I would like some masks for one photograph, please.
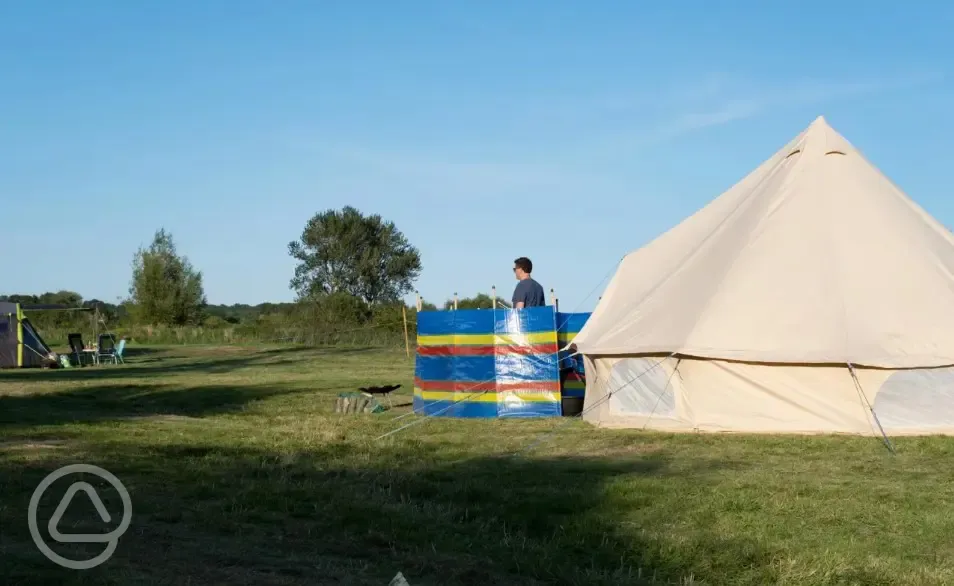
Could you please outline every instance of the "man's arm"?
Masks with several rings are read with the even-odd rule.
[[[527,292],[526,281],[520,281],[515,288],[512,300],[514,309],[522,309],[526,306]]]

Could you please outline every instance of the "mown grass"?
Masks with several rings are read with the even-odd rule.
[[[954,442],[946,438],[898,438],[894,457],[872,438],[681,435],[595,429],[577,420],[495,421],[433,419],[378,442],[373,438],[415,418],[393,419],[409,408],[413,365],[401,350],[207,347],[139,349],[133,346],[128,365],[55,371],[0,372],[0,584],[156,584],[385,585],[400,570],[413,586],[443,584],[710,584],[715,585],[954,584]],[[26,514],[31,494],[42,478],[60,466],[79,462],[100,465],[115,474],[129,490],[133,506],[132,523],[108,563],[82,572],[62,569],[43,557],[30,539]],[[335,395],[363,384],[403,383],[394,400],[402,406],[384,414],[343,416],[331,413]],[[103,550],[103,544],[54,544],[45,525],[73,477],[56,482],[40,504],[40,526],[53,549],[68,557],[89,558]],[[63,532],[104,531],[91,504],[79,495],[65,515]],[[117,526],[122,507],[114,490],[89,476],[113,516],[109,528]],[[512,454],[561,424],[553,437],[522,456]]]

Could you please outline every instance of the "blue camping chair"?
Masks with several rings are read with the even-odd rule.
[[[99,339],[99,347],[98,358],[101,363],[104,359],[115,363],[124,363],[123,357],[123,353],[126,342],[124,338],[120,340],[119,344],[114,346],[114,341],[111,335],[101,335]]]

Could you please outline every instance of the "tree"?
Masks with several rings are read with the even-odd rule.
[[[139,248],[134,258],[132,280],[130,290],[132,310],[138,321],[158,325],[193,325],[202,323],[206,299],[203,289],[201,272],[195,271],[186,257],[178,255],[171,235],[161,228],[156,232],[152,243],[148,249]]]
[[[344,292],[358,298],[370,305],[385,302],[394,302],[413,289],[413,284],[421,270],[420,254],[397,228],[393,222],[387,222],[378,215],[366,216],[353,207],[347,206],[340,210],[326,210],[315,215],[307,223],[299,240],[290,242],[288,247],[290,255],[299,262],[290,285],[298,294],[300,299],[315,298]]]
[[[493,299],[490,295],[483,293],[479,293],[475,297],[469,298],[458,298],[458,309],[489,309],[493,307]],[[444,309],[449,310],[454,308],[454,302],[451,298],[444,303]],[[496,306],[501,309],[505,308],[510,304],[504,305],[504,300],[498,296]]]

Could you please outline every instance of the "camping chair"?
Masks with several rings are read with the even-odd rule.
[[[84,362],[83,357],[85,355],[82,337],[81,333],[73,333],[68,335],[68,343],[70,347],[72,356],[76,359],[76,364],[82,366]]]
[[[113,336],[106,334],[99,336],[99,346],[98,357],[101,363],[104,359],[108,361],[112,361],[114,364],[124,362],[122,356],[125,345],[125,339],[121,339],[119,345],[115,347]]]

